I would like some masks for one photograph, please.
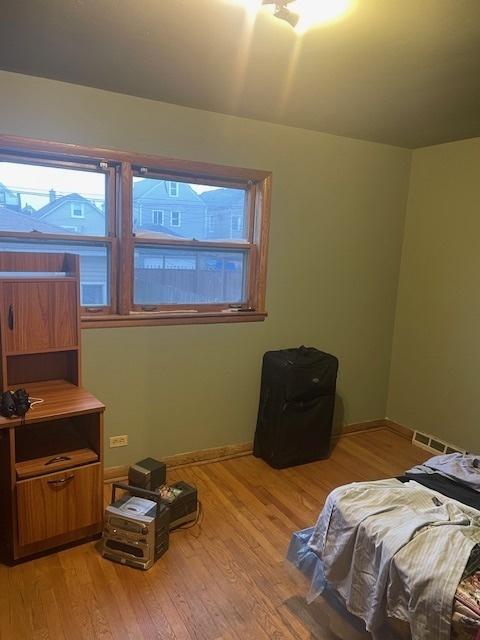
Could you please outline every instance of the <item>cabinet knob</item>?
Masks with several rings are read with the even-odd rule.
[[[14,326],[14,316],[13,305],[11,304],[9,305],[8,314],[8,325],[10,330],[13,330]]]

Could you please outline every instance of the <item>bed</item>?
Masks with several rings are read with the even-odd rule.
[[[349,618],[354,628],[363,630],[358,637],[379,640],[401,639],[426,640],[480,640],[480,463],[476,457],[459,454],[435,457],[399,478],[345,485],[331,492],[315,526],[292,534],[287,558],[309,581],[307,601],[334,599],[343,615]]]

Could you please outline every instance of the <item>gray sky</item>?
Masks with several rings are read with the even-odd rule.
[[[0,182],[14,192],[21,192],[22,207],[28,204],[37,210],[49,202],[49,189],[55,189],[57,197],[75,192],[94,202],[98,207],[105,199],[105,175],[92,172],[16,163],[0,162]],[[191,184],[192,189],[198,193],[218,188],[206,185]],[[143,178],[134,178],[135,181]]]

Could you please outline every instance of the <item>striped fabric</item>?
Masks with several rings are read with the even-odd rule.
[[[471,488],[480,493],[480,458],[478,455],[470,454],[452,453],[452,454],[441,455],[432,457],[425,462],[410,469],[407,473],[438,473],[459,483]]]
[[[374,632],[382,628],[388,615],[409,622],[413,640],[449,640],[453,599],[473,546],[480,541],[480,513],[421,486],[414,482],[401,483],[395,479],[373,482],[355,483],[337,488],[328,497],[308,545],[322,558],[326,580],[341,594],[349,611],[365,620],[367,630]]]

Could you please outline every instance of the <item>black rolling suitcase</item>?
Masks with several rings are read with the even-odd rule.
[[[297,348],[266,352],[263,358],[260,401],[254,444],[254,455],[262,458],[273,467],[280,468],[302,464],[323,458],[329,455],[335,396],[338,361],[336,357],[313,348],[302,347]]]

